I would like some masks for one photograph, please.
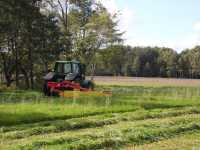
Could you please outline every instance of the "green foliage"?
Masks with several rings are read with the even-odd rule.
[[[115,45],[107,48],[99,52],[98,63],[99,68],[97,68],[97,74],[101,74],[120,75],[136,76],[151,77],[179,77],[177,76],[178,68],[178,64],[177,60],[178,58],[178,54],[174,51],[171,49],[154,47],[156,48],[147,47],[141,48],[143,47],[138,47],[132,48],[128,46],[119,45]]]
[[[16,81],[16,86],[19,87],[20,77],[22,74],[27,88],[31,87],[32,89],[34,86],[34,78],[36,78],[37,74],[48,70],[48,66],[49,62],[57,58],[59,54],[59,38],[60,33],[55,16],[56,15],[50,14],[47,16],[40,13],[40,9],[35,4],[40,1],[30,0],[22,0],[18,1],[14,0],[10,1],[4,0],[0,2],[0,6],[2,6],[1,13],[0,23],[1,33],[2,31],[1,37],[2,39],[0,45],[4,51],[0,53],[1,62],[3,65],[3,72],[8,86],[10,86],[12,82]],[[45,69],[40,69],[43,67]]]
[[[21,1],[13,0],[12,1],[4,0],[0,2],[1,9],[0,12],[0,29],[1,33],[0,38],[0,45],[1,49],[0,54],[0,63],[1,61],[0,70],[5,77],[8,86],[15,82],[17,88],[31,88],[38,87],[37,83],[41,85],[41,78],[51,67],[54,62],[59,59],[69,59],[67,60],[75,59],[79,60],[86,64],[87,66],[93,63],[95,54],[102,46],[117,43],[121,41],[121,33],[116,29],[117,27],[116,15],[112,15],[98,2],[92,0],[70,1],[64,1],[60,0],[56,1],[44,0],[19,0]]]
[[[200,58],[200,50],[199,46],[189,50],[186,50],[179,54],[172,49],[167,48],[151,47],[134,47],[119,45],[115,45],[102,50],[96,54],[96,63],[97,61],[96,75],[119,75],[145,77],[163,77],[186,78],[200,78],[200,71],[199,67],[198,62]]]
[[[200,69],[198,63],[198,62],[200,59],[200,47],[198,46],[190,50],[183,51],[180,55],[179,62],[180,68],[182,71],[183,76],[195,78],[199,78],[200,76]]]

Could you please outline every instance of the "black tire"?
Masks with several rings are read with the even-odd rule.
[[[50,90],[47,85],[47,82],[45,82],[43,86],[43,92],[45,96],[51,96],[51,94]]]
[[[94,83],[90,81],[89,83],[88,81],[88,86],[87,87],[88,89],[93,91],[94,89]]]
[[[85,80],[81,82],[81,87],[89,90],[94,90],[95,85],[94,84],[92,81],[89,80]]]

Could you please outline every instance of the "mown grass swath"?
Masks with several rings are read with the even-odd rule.
[[[87,96],[72,98],[44,97],[40,92],[34,91],[27,92],[25,91],[2,92],[0,99],[0,138],[1,140],[0,149],[81,149],[114,149],[129,148],[130,145],[141,145],[181,136],[189,133],[200,132],[200,124],[199,120],[200,114],[199,98],[200,88],[186,87],[158,87],[154,88],[148,87],[104,86],[98,86],[97,90],[112,90],[113,96],[108,98],[106,97]],[[14,145],[10,143],[15,143]]]

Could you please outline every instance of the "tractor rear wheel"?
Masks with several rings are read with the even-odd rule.
[[[49,88],[48,87],[47,82],[45,82],[43,86],[43,92],[45,96],[51,96],[51,93]]]

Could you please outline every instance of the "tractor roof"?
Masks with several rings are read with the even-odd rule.
[[[80,62],[78,61],[72,60],[74,61],[56,61],[56,63],[76,63],[80,64]]]

